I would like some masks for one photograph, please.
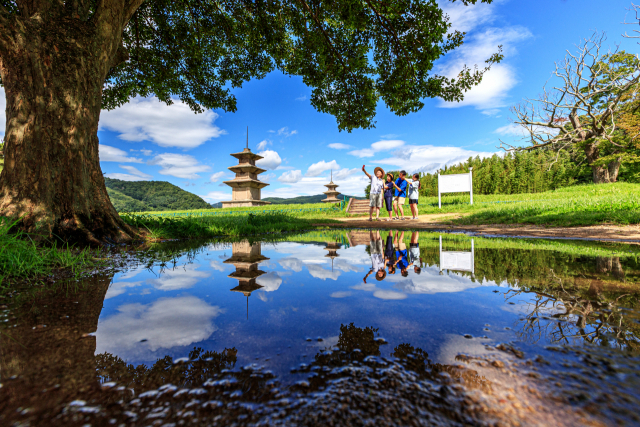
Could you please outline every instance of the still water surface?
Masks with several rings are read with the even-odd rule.
[[[289,241],[269,242],[253,241],[164,244],[164,260],[130,261],[120,272],[90,278],[79,291],[11,304],[15,298],[4,299],[1,365],[0,412],[7,425],[88,424],[151,424],[156,412],[161,423],[214,424],[308,424],[332,422],[338,425],[376,423],[383,425],[518,423],[534,425],[589,423],[596,425],[639,422],[633,408],[638,402],[638,375],[640,271],[637,246],[561,241],[475,238],[463,235],[409,232],[337,231],[296,236]],[[140,395],[155,390],[176,392],[185,389],[183,401],[155,399],[142,405]],[[345,405],[339,396],[363,392],[362,403]],[[384,402],[391,402],[397,413],[382,415]],[[358,374],[338,370],[345,368],[366,369]],[[186,410],[193,403],[201,412]],[[469,397],[474,389],[483,396]]]

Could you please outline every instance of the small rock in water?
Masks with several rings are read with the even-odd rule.
[[[464,336],[464,338],[471,339],[474,337],[470,334],[466,334],[462,336]]]

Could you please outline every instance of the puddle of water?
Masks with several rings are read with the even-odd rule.
[[[151,261],[132,261],[124,270],[87,279],[78,290],[27,298],[0,298],[0,420],[3,425],[112,424],[276,424],[291,425],[344,424],[418,425],[434,423],[523,425],[637,423],[636,407],[638,403],[640,331],[640,265],[637,246],[580,242],[483,238],[422,232],[333,231],[296,236],[289,241],[186,244],[173,243],[160,246]]]

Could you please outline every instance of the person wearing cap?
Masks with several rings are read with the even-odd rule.
[[[376,222],[379,218],[380,210],[382,206],[383,200],[382,195],[384,170],[382,168],[378,167],[375,168],[373,176],[368,173],[365,169],[365,165],[363,165],[362,169],[366,176],[371,180],[370,195],[370,214],[369,221],[372,221],[372,215],[375,208],[376,214]]]

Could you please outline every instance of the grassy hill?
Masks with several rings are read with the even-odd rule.
[[[168,182],[158,181],[123,181],[115,179],[105,178],[105,181],[110,198],[116,209],[119,212],[162,211],[206,209],[210,209],[211,205],[198,196],[184,190]]]

